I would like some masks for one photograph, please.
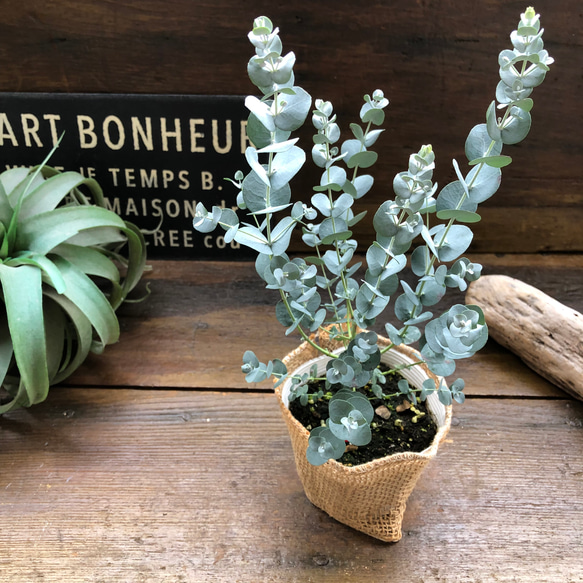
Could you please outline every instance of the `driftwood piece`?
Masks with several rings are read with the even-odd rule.
[[[504,346],[515,353],[532,369],[542,376],[578,399],[583,399],[583,315],[552,298],[536,288],[508,276],[492,275],[483,277],[471,284],[466,295],[466,303],[478,305],[483,309],[491,337]]]

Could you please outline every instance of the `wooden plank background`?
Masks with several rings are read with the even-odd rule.
[[[455,413],[454,426],[436,457],[424,471],[407,505],[402,542],[388,545],[340,524],[309,504],[297,476],[289,439],[273,394],[246,395],[188,391],[88,390],[70,388],[53,390],[48,401],[32,409],[16,411],[2,420],[0,458],[0,518],[0,582],[5,583],[264,583],[382,583],[580,583],[583,579],[582,546],[583,404],[569,400],[471,399]]]
[[[463,160],[464,139],[473,125],[482,122],[498,81],[497,53],[511,46],[508,36],[528,3],[504,0],[471,3],[466,0],[431,1],[378,0],[361,5],[347,0],[317,2],[302,0],[274,5],[262,1],[216,0],[128,0],[117,2],[100,0],[10,1],[4,2],[0,30],[0,91],[213,94],[246,94],[254,89],[246,77],[246,63],[253,50],[245,37],[255,16],[266,13],[280,27],[285,50],[297,53],[296,81],[316,97],[332,100],[344,128],[356,119],[363,94],[382,87],[390,100],[385,133],[379,141],[381,160],[376,171],[379,182],[365,204],[372,211],[391,194],[392,176],[406,167],[408,155],[426,143],[432,143],[437,153],[437,181],[443,185],[455,178],[450,159]],[[544,85],[534,92],[533,128],[526,142],[506,150],[516,160],[505,172],[502,189],[482,209],[484,220],[476,226],[475,252],[583,251],[583,154],[582,150],[583,118],[580,106],[583,56],[581,49],[582,3],[578,0],[539,0],[534,7],[542,14],[546,46],[556,61]],[[316,171],[295,182],[295,193],[308,198],[317,175]],[[311,131],[300,134],[304,147],[311,148]],[[370,237],[370,220],[356,233]]]
[[[506,582],[577,583],[583,581],[582,544],[583,406],[528,369],[512,354],[491,341],[482,353],[459,366],[468,386],[467,404],[456,408],[451,433],[409,499],[402,543],[387,545],[340,525],[307,502],[296,474],[286,430],[269,386],[247,387],[239,369],[241,347],[252,348],[264,359],[282,356],[297,345],[298,337],[285,337],[273,314],[273,295],[264,289],[251,263],[155,262],[147,277],[153,292],[147,301],[121,308],[121,342],[92,357],[62,386],[53,388],[45,403],[0,418],[0,581],[94,583],[304,582],[401,581],[432,583]],[[285,48],[298,54],[297,79],[313,96],[332,100],[345,128],[356,119],[362,95],[381,86],[391,100],[377,173],[378,184],[365,206],[371,210],[390,196],[392,178],[422,144],[432,143],[439,159],[436,179],[443,185],[454,178],[450,159],[462,159],[466,133],[483,119],[498,79],[497,56],[528,2],[448,0],[296,1],[275,6],[258,0],[26,0],[4,0],[0,22],[0,91],[186,94],[245,94],[252,90],[244,69],[252,49],[245,38],[253,17],[267,13],[281,29]],[[484,205],[471,259],[484,264],[484,273],[503,273],[523,280],[583,312],[583,177],[581,92],[583,4],[578,0],[538,0],[548,50],[557,60],[545,84],[535,92],[534,126],[526,143],[506,150],[514,157],[498,194]],[[295,184],[295,193],[309,197],[316,172]],[[300,134],[304,147],[310,148],[310,131]]]
[[[269,382],[251,386],[246,383],[240,369],[243,350],[252,349],[263,362],[275,358],[281,358],[296,347],[301,340],[298,334],[287,336],[275,316],[276,291],[267,290],[255,271],[254,264],[246,262],[155,261],[146,277],[152,293],[143,303],[124,304],[120,309],[122,331],[120,342],[107,347],[103,355],[90,355],[85,363],[66,383],[71,386],[114,387],[225,389],[251,391],[271,391]],[[483,264],[485,273],[505,274],[527,282],[576,310],[583,312],[581,285],[583,278],[583,255],[509,255],[498,257],[491,255],[474,255],[471,260]],[[528,369],[511,353],[492,342],[472,359],[459,361],[457,371],[466,381],[468,394],[535,397],[558,397],[564,393]],[[439,306],[439,314],[455,303],[463,303],[463,295],[450,290]],[[386,320],[398,325],[390,309],[378,319],[375,331],[383,333]],[[512,370],[512,384],[507,383],[508,370]]]

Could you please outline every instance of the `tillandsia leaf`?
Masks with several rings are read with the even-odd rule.
[[[86,231],[82,231],[68,239],[67,243],[78,245],[83,247],[96,246],[101,246],[102,248],[106,248],[112,245],[122,244],[126,242],[126,238],[119,227],[104,226],[102,227],[97,227]]]
[[[48,154],[42,163],[38,166],[30,169],[30,174],[9,193],[9,201],[14,210],[13,214],[10,220],[0,254],[2,258],[13,252],[16,241],[17,234],[17,230],[20,220],[20,210],[26,196],[40,183],[44,181],[43,172],[48,161],[58,146],[63,136],[61,135],[57,143]],[[52,175],[57,172],[49,168]]]
[[[31,405],[27,390],[22,379],[18,381],[18,387],[15,394],[10,389],[10,385],[4,385],[12,398],[5,404],[0,406],[0,415],[21,407],[27,407]]]
[[[45,254],[49,252],[55,247],[82,231],[104,226],[108,226],[125,229],[125,222],[113,212],[103,208],[90,206],[80,206],[78,207],[64,207],[48,212],[32,216],[22,221],[16,239],[16,247],[22,249],[28,249],[36,253]]]
[[[19,370],[26,396],[26,403],[20,402],[24,396],[19,392],[18,402],[14,405],[24,404],[29,405],[41,402],[47,397],[49,386],[42,300],[41,271],[33,266],[25,265],[17,267],[10,267],[0,264],[0,281],[3,293],[9,331],[12,342],[15,360]]]
[[[63,311],[57,304],[49,300],[45,297],[43,303],[43,312],[45,331],[47,354],[47,364],[49,383],[52,384],[59,371],[63,358],[65,343],[65,338],[67,327],[67,320]]]
[[[15,210],[19,208],[19,206],[27,195],[43,183],[44,180],[42,174],[43,165],[32,168],[26,168],[22,180],[11,189],[7,190],[12,208]]]
[[[64,293],[66,290],[66,285],[59,270],[51,260],[45,256],[31,253],[27,254],[20,254],[16,257],[8,260],[4,262],[4,265],[11,267],[17,267],[23,265],[27,265],[34,266],[42,272],[43,280],[47,281],[60,293]]]
[[[83,185],[87,186],[91,192],[102,192],[99,184],[93,179],[86,178],[78,172],[65,172],[53,176],[44,181],[31,191],[23,201],[20,210],[19,218],[22,220],[30,216],[43,213],[55,209],[72,190]]]
[[[143,233],[137,226],[130,222],[124,220],[125,228],[121,229],[127,240],[127,250],[126,273],[122,283],[122,296],[119,302],[111,302],[115,311],[121,302],[125,300],[127,296],[137,285],[141,279],[146,268],[147,256],[147,245]]]
[[[0,310],[0,382],[3,383],[12,361],[13,353],[13,346],[8,325],[7,316],[5,310]]]
[[[89,247],[84,247],[63,243],[55,248],[53,252],[70,262],[86,274],[100,277],[119,284],[121,278],[119,271],[111,260],[107,256],[103,250]]]
[[[21,184],[21,188],[25,188],[27,184],[23,183],[30,173],[30,168],[22,167],[14,168],[5,171],[0,174],[0,182],[2,185],[5,193],[10,197]],[[19,197],[18,193],[13,196],[14,204],[10,204],[10,208],[13,209]]]
[[[2,180],[2,174],[0,174],[0,222],[4,229],[4,233],[8,228],[13,212],[13,210],[11,205]]]
[[[28,406],[45,400],[49,385],[64,379],[84,361],[90,349],[101,351],[105,343],[116,341],[119,334],[119,326],[114,311],[140,279],[145,267],[145,240],[141,231],[105,208],[105,200],[99,184],[74,172],[61,173],[45,165],[46,161],[32,169],[19,169],[0,174],[0,208],[13,210],[1,250],[3,261],[0,281],[9,324],[9,336],[14,347],[14,366],[9,377],[3,376],[3,386],[13,398],[12,402],[2,407],[1,412],[20,406]],[[108,299],[89,277],[110,279],[111,287]],[[17,276],[23,279],[18,287],[26,290],[15,295],[9,288]],[[34,310],[34,317],[19,317],[28,311]],[[125,270],[125,278],[120,276],[120,269]],[[26,274],[31,274],[28,281],[24,281]],[[97,333],[94,339],[92,323]],[[67,260],[63,256],[71,257],[72,263]],[[13,316],[16,306],[18,317]]]
[[[97,345],[93,346],[98,351],[108,344],[115,343],[119,338],[119,324],[113,308],[93,281],[79,269],[61,257],[55,256],[53,261],[60,271],[67,289],[62,293],[77,306],[85,315],[97,333],[102,346]]]
[[[51,289],[45,289],[44,294],[50,301],[59,306],[62,311],[71,325],[66,328],[67,334],[65,340],[69,343],[71,353],[68,359],[65,360],[56,376],[50,381],[53,383],[58,383],[67,378],[82,364],[91,350],[93,342],[93,332],[91,324],[87,317],[83,313],[73,302],[63,295]]]

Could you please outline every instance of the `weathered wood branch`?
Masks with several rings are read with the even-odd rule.
[[[550,297],[538,289],[511,277],[499,275],[483,276],[471,284],[466,296],[466,303],[478,305],[483,309],[489,329],[491,337],[504,346],[518,355],[526,364],[542,376],[577,398],[583,399],[583,315]]]

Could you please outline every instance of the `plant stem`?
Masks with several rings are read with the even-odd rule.
[[[297,329],[300,333],[303,339],[309,344],[323,354],[332,358],[338,358],[333,353],[315,343],[309,336],[302,328],[298,323]],[[294,322],[295,318],[292,311],[290,306],[286,295],[284,291],[280,289],[280,294],[288,313]]]

